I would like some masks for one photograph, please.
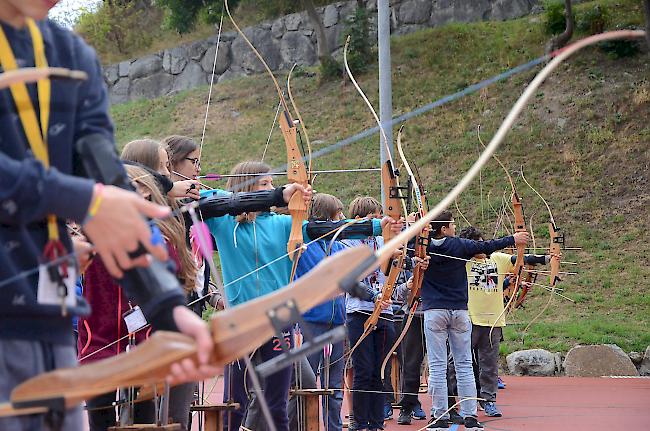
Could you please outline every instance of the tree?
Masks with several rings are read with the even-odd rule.
[[[571,38],[573,34],[574,26],[574,18],[572,12],[572,4],[571,0],[565,0],[565,28],[564,32],[550,40],[547,46],[547,52],[551,52],[556,50],[565,46]]]
[[[337,61],[333,58],[330,45],[326,35],[324,25],[319,16],[316,10],[313,0],[303,0],[302,2],[309,18],[316,31],[317,43],[317,53],[320,64],[322,78],[326,80],[333,77],[340,76],[341,68]]]

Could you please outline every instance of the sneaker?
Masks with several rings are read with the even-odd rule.
[[[483,431],[484,429],[483,425],[474,417],[470,416],[466,417],[464,420],[465,431]]]
[[[441,418],[443,419],[438,419],[437,421],[433,422],[433,418],[430,423],[426,428],[427,431],[445,431],[449,429],[449,424],[448,419]]]
[[[486,416],[493,417],[501,417],[502,415],[501,411],[497,407],[495,402],[485,402],[484,401],[483,406]]]
[[[464,420],[462,416],[455,410],[457,409],[452,409],[449,413],[450,417],[449,421],[454,424],[462,425],[464,424]]]
[[[423,420],[427,418],[426,414],[423,410],[419,404],[413,409],[413,411],[411,415],[413,419],[419,420]]]
[[[389,420],[393,418],[393,410],[391,404],[385,404],[384,409],[384,420]]]
[[[397,424],[402,425],[410,425],[411,423],[411,416],[413,413],[409,411],[402,408],[403,409],[400,409],[399,415],[397,420]]]
[[[506,385],[500,377],[498,375],[498,389],[505,389],[506,387]]]

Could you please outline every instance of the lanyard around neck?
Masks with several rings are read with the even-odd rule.
[[[50,164],[47,142],[47,137],[50,109],[51,88],[50,79],[40,79],[37,84],[40,120],[40,125],[36,115],[35,110],[25,83],[17,83],[10,86],[11,93],[27,139],[34,156],[48,169]],[[33,46],[35,66],[41,68],[48,67],[42,35],[36,23],[28,17],[26,21],[31,37]],[[14,53],[4,31],[0,25],[0,64],[6,72],[18,69]],[[58,240],[59,236],[54,215],[48,215],[48,236],[50,240]]]

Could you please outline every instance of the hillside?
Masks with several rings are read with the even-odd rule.
[[[650,223],[649,198],[650,128],[650,57],[645,54],[617,60],[594,47],[567,61],[543,86],[507,138],[498,155],[514,175],[528,217],[532,216],[537,243],[546,245],[548,214],[541,201],[516,175],[523,164],[527,178],[548,201],[558,224],[565,231],[567,246],[583,248],[565,252],[563,259],[578,264],[562,268],[580,274],[563,277],[563,294],[576,301],[575,305],[556,296],[544,315],[527,331],[525,346],[565,352],[577,343],[616,343],[625,350],[643,351],[650,343],[650,289],[645,281],[650,279],[650,270],[644,262],[650,251],[646,229]],[[538,15],[512,21],[457,24],[392,38],[394,115],[399,115],[542,55],[546,38]],[[476,128],[480,123],[486,143],[537,70],[514,77],[405,123],[404,147],[409,159],[417,164],[432,203],[444,195],[477,157]],[[277,105],[277,95],[267,74],[223,82],[214,87],[202,160],[204,172],[225,173],[240,160],[261,158]],[[292,78],[292,90],[316,150],[375,125],[365,105],[350,83],[332,83],[321,86],[312,72]],[[119,144],[146,136],[160,138],[173,133],[201,137],[208,87],[173,96],[113,106]],[[487,196],[498,211],[504,191],[510,189],[502,169],[495,161],[482,171],[482,187],[477,180],[457,201],[465,216],[492,236],[497,218],[487,204]],[[376,135],[313,161],[313,169],[340,169],[379,166]],[[319,175],[314,188],[340,197],[346,203],[359,194],[379,195],[378,173]],[[548,301],[549,293],[540,287],[531,293],[525,309],[517,310],[509,320],[502,352],[521,349],[521,331]],[[603,1],[579,4],[578,12],[597,4],[608,5],[613,23],[642,24],[641,2],[631,0]],[[285,149],[279,130],[275,130],[265,160],[275,167],[285,163]],[[356,78],[377,107],[377,70],[373,67],[369,73]]]

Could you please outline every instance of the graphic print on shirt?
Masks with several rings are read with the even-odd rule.
[[[470,290],[482,290],[486,293],[497,293],[498,273],[496,263],[489,260],[482,262],[472,262],[470,272],[468,275],[468,284]]]

